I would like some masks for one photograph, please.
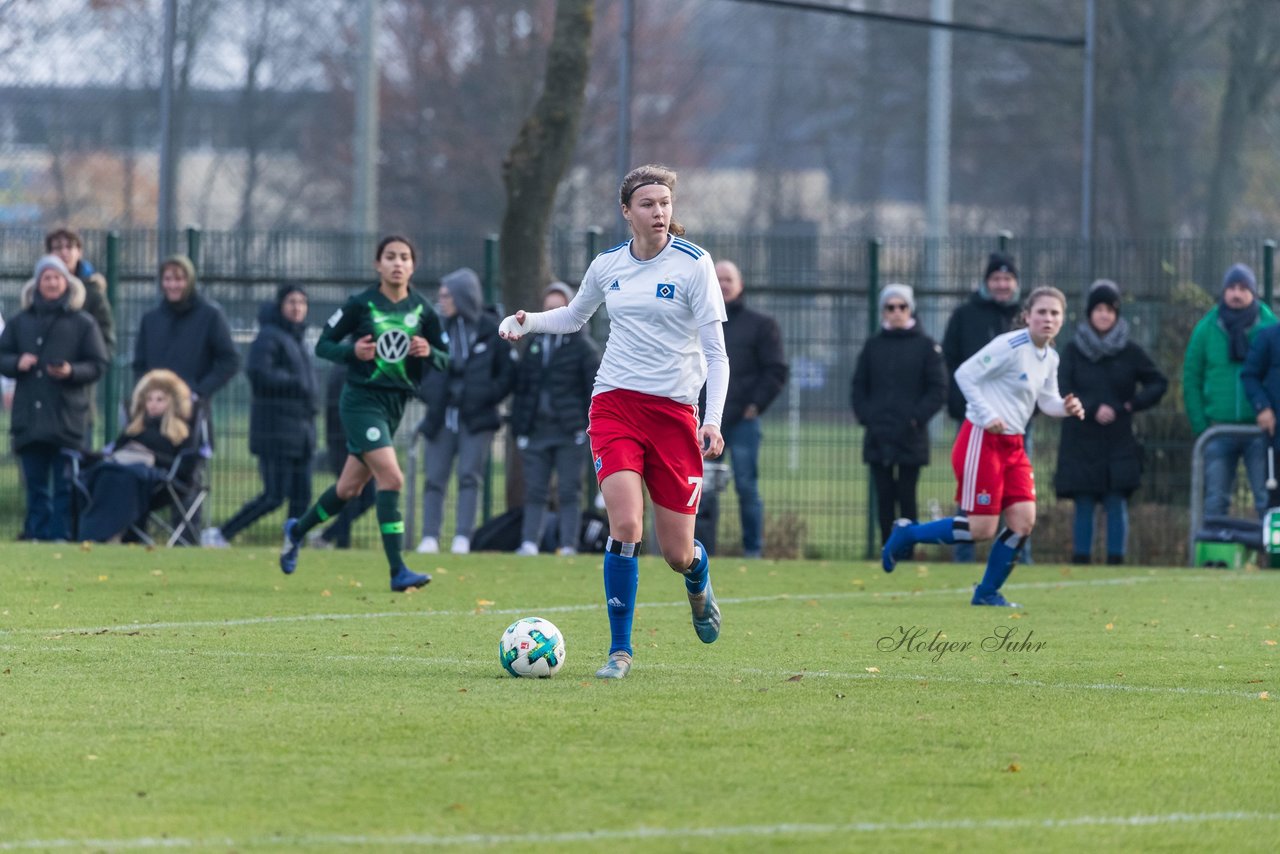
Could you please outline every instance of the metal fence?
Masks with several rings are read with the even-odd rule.
[[[1273,243],[1261,241],[1097,241],[1016,239],[1007,235],[939,240],[713,234],[690,236],[718,258],[732,259],[742,268],[748,302],[780,321],[793,379],[765,417],[760,479],[766,507],[766,551],[772,555],[846,559],[868,557],[875,546],[867,474],[861,460],[861,431],[850,414],[849,385],[857,355],[877,320],[876,287],[898,280],[916,288],[919,321],[930,335],[940,339],[948,317],[976,286],[988,252],[1000,248],[1017,256],[1024,293],[1040,283],[1058,285],[1071,299],[1065,342],[1082,312],[1084,290],[1095,276],[1118,281],[1133,337],[1171,378],[1171,390],[1159,407],[1135,420],[1145,447],[1144,484],[1131,503],[1131,560],[1172,565],[1184,563],[1192,436],[1181,410],[1181,358],[1191,328],[1210,305],[1225,266],[1239,260],[1254,266],[1268,302],[1273,295]],[[204,232],[189,230],[172,241],[196,260],[202,291],[222,305],[242,353],[256,336],[258,304],[273,298],[277,284],[297,281],[310,291],[310,323],[315,331],[351,290],[372,283],[374,239],[343,234]],[[141,315],[158,302],[156,232],[84,233],[85,257],[109,275],[119,343],[111,374],[101,385],[97,445],[115,436],[118,405],[129,396],[134,339]],[[256,468],[247,450],[249,387],[241,374],[217,398],[214,408],[219,446],[213,465],[209,518],[219,523],[258,491]],[[441,274],[465,264],[478,270],[490,296],[496,292],[496,248],[491,237],[434,233],[419,238],[416,285],[430,297]],[[1069,556],[1070,503],[1057,504],[1050,486],[1057,456],[1058,423],[1043,417],[1035,419],[1035,463],[1042,489],[1036,558],[1063,561]],[[18,292],[44,247],[42,231],[0,228],[0,304],[7,318],[18,311]],[[949,513],[955,489],[948,456],[956,425],[941,414],[932,422],[933,461],[920,478],[921,507]],[[553,270],[566,281],[577,281],[592,256],[612,236],[585,232],[556,234],[552,240]],[[8,455],[0,466],[0,536],[13,537],[20,529],[23,500],[14,461]],[[506,444],[498,437],[485,512],[502,510]],[[736,502],[731,489],[722,497],[721,551],[732,554],[738,539]],[[282,511],[241,535],[241,542],[274,543]],[[420,407],[409,412],[399,438],[405,460]],[[356,544],[374,544],[374,524],[363,519],[356,529]],[[333,480],[322,461],[316,466],[315,494]],[[608,320],[601,317],[595,330],[603,339]],[[407,527],[416,536],[420,521],[414,518]],[[0,430],[8,427],[8,413],[0,415]]]

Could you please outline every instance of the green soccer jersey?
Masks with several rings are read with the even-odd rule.
[[[444,371],[448,363],[448,349],[439,317],[429,303],[411,287],[406,298],[394,304],[375,286],[354,295],[328,319],[314,350],[319,357],[348,366],[347,382],[354,385],[415,392],[425,366]],[[368,361],[359,360],[354,353],[354,342],[371,334],[376,344],[375,358]],[[431,346],[431,353],[425,358],[408,356],[412,336],[423,336]]]

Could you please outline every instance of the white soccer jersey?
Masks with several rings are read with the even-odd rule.
[[[695,404],[708,372],[698,328],[728,318],[713,262],[705,249],[674,235],[664,249],[650,261],[639,261],[630,252],[630,241],[603,252],[592,261],[569,308],[575,318],[589,318],[602,302],[609,310],[610,330],[592,394],[617,389],[625,389]]]
[[[983,428],[997,418],[1005,423],[1006,433],[1022,434],[1037,405],[1047,414],[1057,417],[1065,416],[1065,408],[1059,392],[1057,377],[1059,358],[1053,347],[1036,348],[1027,330],[1021,329],[997,336],[960,366],[955,373],[955,379],[966,399],[966,419]]]

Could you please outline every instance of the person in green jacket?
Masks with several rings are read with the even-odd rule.
[[[1194,328],[1188,343],[1183,366],[1183,393],[1190,425],[1197,436],[1215,424],[1254,425],[1256,414],[1243,389],[1240,376],[1251,341],[1261,329],[1277,323],[1273,311],[1259,299],[1256,278],[1252,270],[1244,264],[1235,264],[1226,273],[1218,303]],[[1267,510],[1266,467],[1266,440],[1260,430],[1256,436],[1217,436],[1205,446],[1205,516],[1222,516],[1228,513],[1239,461],[1243,460],[1256,510],[1261,517]]]

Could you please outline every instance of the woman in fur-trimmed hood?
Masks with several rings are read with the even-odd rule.
[[[45,255],[36,263],[33,277],[21,288],[21,312],[9,322],[0,338],[0,374],[16,379],[10,431],[14,450],[22,464],[27,493],[27,513],[22,534],[25,539],[48,540],[67,539],[69,529],[70,487],[63,450],[83,447],[90,419],[90,389],[106,369],[107,357],[102,335],[93,319],[82,311],[86,288],[56,255]]]
[[[105,542],[117,539],[132,525],[144,525],[155,484],[167,475],[179,453],[195,439],[191,425],[193,407],[190,388],[174,371],[157,369],[145,374],[135,386],[131,399],[129,423],[114,443],[110,454],[89,472],[85,483],[91,499],[79,522],[78,539]]]

